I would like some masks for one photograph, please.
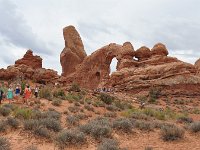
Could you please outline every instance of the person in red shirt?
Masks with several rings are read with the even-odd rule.
[[[25,99],[24,103],[28,103],[29,98],[30,100],[31,94],[31,90],[29,85],[27,85],[24,91],[24,97]]]

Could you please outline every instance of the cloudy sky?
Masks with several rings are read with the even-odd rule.
[[[174,56],[189,63],[194,63],[200,56],[200,0],[113,0],[0,0],[0,68],[6,68],[6,66],[13,64],[15,60],[20,58],[23,56],[27,49],[32,49],[36,55],[40,55],[43,59],[43,66],[46,68],[51,68],[57,70],[60,74],[61,70],[59,56],[64,46],[62,30],[65,26],[72,25],[76,27],[80,34],[84,43],[87,54],[90,54],[97,49],[110,43],[116,43],[121,44],[129,40],[134,46],[135,50],[144,45],[152,48],[154,44],[161,42],[165,44],[170,52],[170,56]]]

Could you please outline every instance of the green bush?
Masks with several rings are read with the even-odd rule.
[[[33,115],[32,112],[32,110],[27,108],[19,108],[14,111],[14,116],[17,118],[22,119],[26,119],[24,120],[28,119],[31,119]]]
[[[42,118],[49,118],[53,119],[58,120],[60,119],[61,115],[60,113],[54,110],[49,111],[51,110],[47,111],[42,114]]]
[[[31,145],[32,146],[28,146],[25,150],[38,150],[37,146]]]
[[[0,124],[0,132],[4,132],[6,130],[7,126],[7,122],[6,121],[2,121],[1,119]]]
[[[50,134],[47,128],[43,127],[39,127],[35,129],[34,132],[35,135],[46,138],[50,138]]]
[[[159,97],[161,93],[161,88],[157,87],[152,87],[151,89],[150,87],[149,94],[149,102],[151,103],[155,103],[156,101]]]
[[[4,107],[0,107],[0,114],[3,116],[8,116],[11,112],[12,110],[10,108]]]
[[[53,97],[52,92],[53,91],[49,88],[45,87],[45,88],[40,89],[39,94],[40,98],[43,98],[51,101]]]
[[[59,132],[62,128],[61,129],[61,125],[60,121],[50,118],[47,118],[40,120],[40,122],[42,126],[48,128],[46,129],[53,130],[55,132]]]
[[[11,150],[10,143],[6,138],[2,137],[0,137],[0,150]]]
[[[68,90],[70,91],[79,92],[81,91],[80,87],[77,83],[74,83],[70,86],[72,87]]]
[[[112,104],[113,100],[114,102],[114,97],[111,96],[105,93],[101,93],[99,97],[101,101],[105,102],[104,103],[109,105]]]
[[[7,124],[16,129],[18,128],[20,124],[18,120],[14,118],[10,117],[8,117],[7,120]]]
[[[79,124],[79,118],[77,116],[73,116],[69,115],[70,116],[67,116],[66,120],[69,125],[73,125],[74,126]]]
[[[52,105],[57,106],[61,106],[62,102],[62,100],[58,99],[56,99],[52,101]]]
[[[65,99],[65,95],[66,97],[64,90],[60,89],[57,90],[53,92],[53,96],[57,98]]]
[[[66,146],[73,145],[77,145],[84,144],[86,142],[86,138],[84,134],[84,133],[81,132],[77,130],[65,130],[61,132],[61,134],[60,132],[56,138],[56,143],[60,149],[64,149]]]
[[[189,127],[190,130],[195,133],[200,132],[200,121],[192,123]]]
[[[125,118],[121,118],[114,120],[113,124],[113,128],[119,131],[122,131],[126,133],[132,132],[133,125],[132,124],[130,120]]]
[[[163,140],[166,141],[173,141],[178,139],[182,139],[184,136],[184,130],[174,125],[170,126],[163,126],[161,129],[161,135]]]
[[[154,124],[153,124],[150,122],[137,120],[137,121],[134,122],[134,127],[140,129],[141,130],[148,131],[152,131],[154,128]]]
[[[104,139],[100,145],[98,146],[97,150],[120,150],[119,145],[119,144],[116,140],[110,139]]]
[[[29,120],[25,120],[24,123],[24,129],[27,130],[34,130],[38,128],[40,124],[39,120],[31,119]]]
[[[106,138],[110,137],[112,132],[112,128],[110,127],[110,123],[108,119],[104,118],[98,118],[96,119],[95,119],[91,121],[84,125],[81,125],[80,128],[81,131],[92,136],[93,137],[98,140],[99,139]]]

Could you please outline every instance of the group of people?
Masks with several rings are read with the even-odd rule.
[[[93,91],[97,92],[101,92],[99,93],[104,92],[114,92],[114,89],[112,88],[108,88],[104,87],[102,88],[98,88]]]
[[[28,103],[28,99],[30,99],[32,95],[32,90],[28,84],[26,84],[25,89],[22,91],[21,87],[18,83],[16,87],[15,88],[14,90],[12,86],[13,85],[9,85],[8,89],[6,90],[5,91],[1,85],[0,86],[0,105],[2,101],[5,98],[9,100],[9,104],[10,103],[12,102],[14,98],[18,101],[20,95],[24,95],[23,96],[24,103]],[[36,85],[34,89],[34,94],[36,98],[38,97],[39,89],[38,85],[37,87]]]

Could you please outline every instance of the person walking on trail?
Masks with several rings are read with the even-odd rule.
[[[39,89],[37,85],[36,86],[34,90],[34,94],[37,99],[38,97]]]
[[[8,90],[7,93],[7,98],[9,101],[10,104],[13,99],[13,90],[11,85],[10,85]]]
[[[31,90],[29,85],[27,85],[24,91],[24,97],[25,99],[24,103],[28,103],[29,98],[30,100],[31,94]]]
[[[18,83],[15,89],[15,95],[18,102],[18,100],[21,90],[19,84]]]
[[[0,105],[3,98],[3,95],[4,93],[1,86],[0,87]]]

